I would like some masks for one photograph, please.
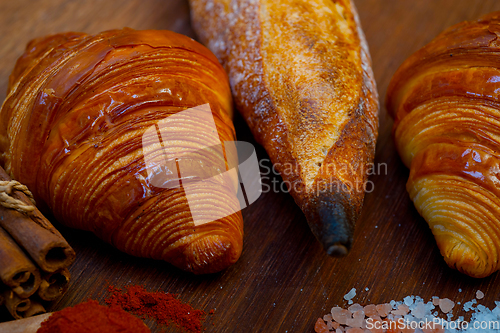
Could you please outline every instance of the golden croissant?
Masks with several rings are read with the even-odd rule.
[[[139,31],[124,29],[89,35],[82,33],[67,33],[36,39],[29,44],[25,53],[18,61],[10,79],[9,92],[1,110],[0,146],[2,162],[13,177],[29,187],[40,205],[50,209],[58,220],[68,226],[91,231],[120,250],[135,256],[165,260],[182,269],[196,273],[217,272],[229,266],[239,258],[242,248],[243,226],[236,193],[238,178],[222,172],[227,171],[230,157],[215,148],[222,142],[235,141],[235,134],[232,122],[232,100],[227,76],[214,55],[202,45],[187,37],[168,31]],[[220,173],[220,177],[206,177],[197,182],[196,169],[202,169],[211,175]],[[204,223],[194,223],[194,213],[205,218]],[[186,172],[176,172],[175,167],[184,164]],[[188,110],[201,110],[200,116]],[[192,157],[184,157],[186,149]]]
[[[394,136],[397,148],[403,161],[410,169],[407,189],[417,209],[430,226],[442,255],[449,266],[473,277],[485,277],[500,269],[500,121],[500,65],[498,36],[500,32],[500,11],[473,22],[463,22],[448,29],[405,61],[395,74],[389,86],[387,96],[387,109],[394,119]]]
[[[236,105],[248,124],[257,142],[263,145],[291,194],[306,216],[309,226],[328,254],[336,256],[345,255],[351,247],[354,226],[362,207],[368,172],[373,161],[378,130],[378,98],[367,45],[352,1],[297,0],[190,0],[193,26],[201,41],[211,49],[221,62],[228,73]]]

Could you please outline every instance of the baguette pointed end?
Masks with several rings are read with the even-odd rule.
[[[327,253],[329,256],[336,257],[342,257],[347,255],[349,251],[347,247],[341,244],[334,244],[327,249]]]
[[[306,217],[309,225],[313,233],[321,244],[326,253],[330,256],[335,257],[345,257],[349,252],[353,242],[354,225],[357,218],[356,210],[348,202],[345,197],[345,193],[339,192],[337,193],[323,193],[319,196],[309,201],[305,208]]]

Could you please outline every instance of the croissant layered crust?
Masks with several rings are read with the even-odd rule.
[[[243,225],[236,192],[238,177],[225,177],[225,183],[216,178],[201,182],[190,182],[177,187],[153,185],[146,166],[146,160],[161,163],[163,154],[181,152],[184,148],[193,151],[222,142],[236,140],[232,120],[232,101],[227,76],[215,57],[210,51],[190,38],[168,31],[139,31],[124,29],[89,35],[81,33],[65,33],[34,40],[28,46],[26,52],[18,61],[10,79],[9,92],[1,111],[0,147],[2,151],[2,162],[13,177],[28,186],[40,204],[50,209],[59,221],[69,226],[89,231],[123,251],[136,256],[165,260],[182,269],[197,273],[209,273],[223,270],[238,259],[242,249]],[[145,134],[148,129],[158,129],[158,123],[171,116],[176,116],[174,125],[176,137],[161,145]],[[213,133],[204,121],[192,115],[180,116],[180,112],[204,104],[209,105],[217,131]],[[199,157],[204,165],[211,165],[211,158],[228,165],[220,152]],[[194,224],[192,210],[204,215],[209,223]],[[218,183],[216,194],[209,182]],[[188,185],[190,196],[189,203],[186,195]],[[146,149],[143,142],[150,142]]]
[[[473,22],[463,22],[448,29],[404,62],[394,76],[388,89],[387,104],[388,111],[395,120],[394,135],[397,148],[403,161],[410,169],[407,189],[417,209],[430,226],[442,255],[449,266],[473,277],[485,277],[500,269],[500,99],[500,45],[497,40],[500,35],[500,13],[496,12]]]

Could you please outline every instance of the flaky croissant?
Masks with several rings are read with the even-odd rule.
[[[34,40],[28,46],[25,54],[19,59],[10,79],[9,92],[1,111],[0,146],[3,164],[12,176],[29,187],[39,204],[48,207],[61,222],[69,226],[94,232],[97,236],[123,251],[136,256],[165,260],[182,269],[196,273],[208,273],[223,270],[238,259],[242,249],[243,225],[236,192],[238,178],[233,175],[222,175],[229,163],[221,149],[212,148],[223,142],[234,142],[235,135],[232,123],[232,101],[227,76],[213,54],[202,45],[187,37],[168,31],[139,31],[124,29],[89,35],[82,33],[65,33]],[[201,167],[209,174],[204,181],[197,181],[194,172]],[[194,213],[203,218],[203,223],[194,223]],[[185,168],[181,175],[174,167],[184,164]],[[185,159],[185,150],[192,156]]]
[[[369,168],[373,160],[378,129],[378,98],[367,45],[352,1],[292,0],[190,0],[193,26],[201,41],[211,49],[221,62],[228,73],[237,109],[241,112],[257,141],[263,145],[291,194],[306,216],[309,226],[328,254],[338,256],[347,254],[352,244],[354,226],[361,211]]]
[[[387,96],[387,109],[394,119],[394,137],[400,156],[410,171],[407,189],[417,209],[430,226],[442,255],[449,266],[473,277],[485,277],[500,269],[500,108],[500,45],[497,40],[500,33],[500,11],[473,22],[463,22],[448,29],[405,61],[395,74],[389,86]]]

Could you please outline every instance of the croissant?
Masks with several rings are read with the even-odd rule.
[[[473,277],[485,277],[500,269],[500,199],[499,175],[500,153],[500,106],[499,102],[500,82],[500,46],[497,40],[500,30],[500,11],[473,22],[464,22],[451,27],[439,35],[427,45],[408,58],[395,73],[387,92],[387,108],[394,121],[394,137],[398,151],[405,165],[410,168],[407,190],[417,209],[427,222],[434,235],[441,253],[449,266]]]
[[[220,271],[237,261],[242,249],[243,225],[237,196],[238,178],[227,172],[235,157],[216,148],[222,143],[236,140],[232,120],[232,100],[227,76],[215,57],[208,49],[188,37],[168,31],[139,31],[124,29],[103,32],[95,35],[80,33],[65,33],[33,40],[27,47],[26,52],[18,61],[10,78],[8,94],[0,113],[1,120],[0,139],[1,161],[12,176],[29,187],[39,205],[51,210],[60,222],[71,227],[91,231],[120,250],[135,256],[164,260],[184,270],[200,274]],[[205,170],[205,175],[200,175],[200,169]],[[175,168],[184,165],[184,170]]]
[[[378,99],[368,49],[354,5],[351,1],[293,0],[190,0],[192,23],[199,38],[218,58],[228,73],[236,106],[247,122],[257,142],[263,145],[291,194],[306,216],[309,226],[328,254],[335,256],[346,255],[351,246],[354,226],[361,211],[369,169],[372,165],[378,129]]]

